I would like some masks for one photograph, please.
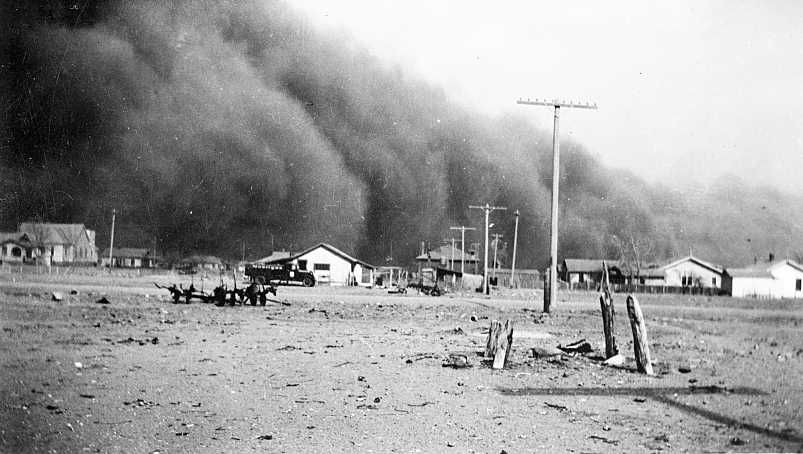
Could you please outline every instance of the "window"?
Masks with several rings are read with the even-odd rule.
[[[22,252],[20,248],[16,247],[15,246],[12,250],[12,255],[15,257],[20,257],[22,256]]]
[[[801,291],[803,288],[803,279],[797,279],[796,282],[796,291]]]
[[[307,260],[298,260],[298,266],[299,270],[307,270]]]
[[[318,263],[314,264],[314,270],[317,271],[329,271],[330,269],[330,264],[316,264]]]
[[[715,286],[717,285],[717,279],[716,277],[712,277],[712,285]]]
[[[687,281],[686,276],[682,276],[681,280],[682,286],[686,287],[685,286],[687,285]]]

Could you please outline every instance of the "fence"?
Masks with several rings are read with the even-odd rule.
[[[712,287],[666,286],[639,284],[612,283],[611,288],[614,293],[631,293],[654,294],[685,294],[690,295],[713,296],[725,295],[726,293],[723,289]],[[585,291],[596,291],[600,288],[598,283],[586,283],[574,283],[570,285],[570,290]]]

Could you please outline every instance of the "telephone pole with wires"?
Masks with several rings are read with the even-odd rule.
[[[551,304],[556,301],[557,269],[558,229],[558,204],[559,182],[559,116],[561,107],[597,110],[597,103],[576,103],[572,101],[539,99],[531,100],[518,99],[517,104],[526,105],[546,106],[554,108],[553,149],[553,165],[552,186],[550,252],[549,282],[548,287],[544,292],[544,303],[543,312],[549,313],[551,309]]]
[[[489,216],[492,211],[499,210],[506,210],[506,207],[490,206],[487,202],[484,206],[470,205],[469,209],[481,209],[485,211],[485,239],[484,262],[484,267],[483,288],[485,295],[489,294],[488,271],[487,263],[488,259],[489,224]]]

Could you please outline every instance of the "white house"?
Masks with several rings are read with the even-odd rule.
[[[803,298],[803,266],[792,260],[783,260],[779,262],[758,264],[751,267],[738,269],[730,269],[725,271],[723,282],[723,289],[733,297],[778,298]]]
[[[36,256],[37,251],[30,238],[27,234],[18,232],[8,233],[0,233],[0,263],[20,263],[32,261]]]
[[[98,260],[98,251],[95,245],[95,231],[88,229],[82,224],[21,223],[18,232],[27,234],[36,246],[41,257],[45,263],[60,264],[96,264]]]
[[[318,284],[339,285],[357,284],[362,285],[371,285],[373,281],[373,272],[375,267],[365,262],[355,258],[327,243],[320,243],[292,256],[276,260],[271,263],[280,263],[291,262],[296,264],[300,270],[312,270]]]
[[[659,268],[664,273],[664,281],[662,285],[678,287],[692,287],[721,288],[724,269],[690,255],[674,261]]]

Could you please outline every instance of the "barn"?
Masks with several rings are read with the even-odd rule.
[[[725,270],[723,281],[723,289],[729,294],[734,297],[773,298],[803,298],[803,265],[788,259],[776,262],[757,264],[751,267]]]
[[[323,285],[371,285],[373,281],[373,272],[375,267],[346,253],[339,249],[327,243],[320,243],[301,252],[265,263],[266,264],[295,263],[300,270],[308,270],[312,271],[318,284]]]

